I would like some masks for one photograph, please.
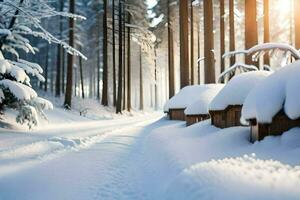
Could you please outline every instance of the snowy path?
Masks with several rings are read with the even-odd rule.
[[[150,196],[149,188],[145,191],[144,184],[145,180],[151,179],[151,175],[145,171],[148,162],[143,155],[142,149],[144,138],[157,124],[148,125],[159,119],[157,115],[149,117],[145,122],[145,119],[133,120],[118,126],[117,130],[110,131],[106,137],[102,138],[94,138],[93,145],[78,151],[70,152],[65,155],[43,162],[36,166],[0,178],[0,199],[16,199],[21,196],[24,199],[154,199]],[[111,125],[106,125],[105,130],[109,130]],[[96,136],[89,131],[89,137]],[[70,133],[65,133],[64,136],[70,135]],[[72,137],[75,137],[73,132]],[[90,131],[96,131],[92,129]]]
[[[269,137],[263,141],[253,144],[249,143],[249,127],[237,127],[225,129],[218,129],[210,125],[210,121],[205,121],[186,128],[185,122],[171,121],[161,118],[160,113],[122,119],[117,119],[99,122],[83,122],[75,126],[63,125],[64,133],[59,133],[55,127],[42,131],[38,131],[26,140],[19,138],[12,149],[1,147],[0,156],[0,200],[20,199],[25,200],[53,199],[58,200],[64,199],[71,200],[130,200],[134,199],[143,200],[187,200],[236,199],[261,200],[269,199],[276,200],[286,199],[291,200],[298,200],[300,196],[299,186],[300,182],[300,127],[286,133],[281,137]],[[6,141],[10,141],[9,136]]]

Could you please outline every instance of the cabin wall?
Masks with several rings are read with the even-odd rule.
[[[280,111],[273,119],[271,124],[262,124],[256,123],[256,120],[252,120],[250,121],[251,127],[251,142],[259,141],[263,139],[267,136],[276,136],[281,135],[292,128],[296,127],[300,127],[300,119],[294,120],[289,119],[283,111]]]
[[[241,121],[240,123],[241,113],[242,106],[238,106],[234,105],[236,106],[228,106],[225,110],[219,111],[210,111],[210,113],[212,121],[212,125],[213,125],[219,128],[225,128],[237,126],[242,126]]]
[[[169,114],[170,120],[178,120],[185,121],[185,117],[184,110],[186,109],[169,109]]]
[[[208,115],[186,115],[186,125],[188,126],[192,125],[201,121],[203,121],[210,118],[210,116]]]

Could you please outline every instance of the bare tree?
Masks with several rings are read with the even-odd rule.
[[[225,11],[224,0],[220,0],[220,45],[221,67],[221,73],[223,72],[225,68],[225,63],[223,58],[222,60],[222,56],[225,52],[225,17],[224,19],[225,15]]]
[[[230,27],[230,51],[234,51],[235,49],[235,21],[234,6],[234,2],[235,4],[234,0],[229,0],[229,11]],[[234,65],[236,61],[235,56],[232,56],[230,59],[230,66]]]
[[[168,59],[169,77],[169,98],[173,97],[175,93],[175,79],[174,60],[174,41],[172,25],[171,19],[171,15],[170,0],[168,0],[167,4],[167,11],[168,29]]]
[[[180,0],[179,14],[180,16],[180,84],[181,88],[186,87],[184,86],[190,85],[190,77],[189,58],[189,43],[188,36],[189,38],[188,17],[188,0]]]
[[[102,97],[101,104],[105,106],[108,106],[108,65],[107,67],[108,59],[108,54],[107,50],[108,46],[107,27],[107,0],[103,0],[103,10],[104,8],[103,17],[103,59],[103,73],[102,77],[103,81],[102,92]]]
[[[258,44],[258,40],[257,21],[257,13],[256,8],[257,10],[257,4],[256,0],[245,0],[245,49],[248,49],[257,44]],[[251,56],[246,56],[245,62],[247,63],[245,64],[252,64],[254,65],[258,63],[253,62]]]
[[[213,23],[213,1],[211,0],[205,0],[204,2],[203,0],[204,10],[204,47],[205,67],[205,83],[215,83],[215,68],[214,49],[214,42]]]

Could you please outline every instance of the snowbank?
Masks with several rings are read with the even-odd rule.
[[[209,106],[210,111],[211,110],[222,110],[226,109],[229,105],[243,105],[245,99],[250,91],[261,81],[271,74],[270,72],[266,71],[252,71],[254,72],[249,72],[237,75],[232,78],[218,94],[212,101]]]
[[[208,114],[208,106],[209,104],[212,100],[219,92],[224,86],[224,84],[210,84],[204,89],[202,91],[199,95],[197,99],[184,110],[186,111],[184,111],[186,115],[193,115],[204,114]]]
[[[298,187],[300,184],[300,177],[296,175],[300,173],[300,168],[282,164],[281,162],[270,160],[262,160],[255,157],[255,153],[251,156],[245,155],[243,157],[231,158],[227,158],[219,160],[214,160],[193,165],[182,172],[172,186],[172,191],[175,191],[174,195],[170,199],[222,199],[254,199],[252,200],[261,199],[298,199],[300,195]],[[187,195],[183,198],[182,194]]]
[[[300,60],[295,62],[277,71],[264,80],[251,91],[245,101],[242,111],[242,118],[246,120],[252,119],[256,119],[262,123],[271,123],[274,116],[283,108],[287,116],[291,119],[298,119],[300,116],[300,92],[299,94],[300,82],[299,76],[300,70]]]
[[[216,87],[216,85],[214,84],[207,84],[205,85],[201,85],[187,86],[180,90],[178,94],[177,94],[173,97],[166,103],[164,107],[164,111],[167,112],[171,109],[177,108],[184,109],[186,108],[200,98],[201,98],[201,94],[209,89],[212,89]]]

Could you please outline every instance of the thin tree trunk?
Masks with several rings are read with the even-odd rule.
[[[70,109],[71,107],[72,93],[73,75],[73,69],[74,59],[73,55],[69,54],[68,53],[67,59],[68,63],[67,70],[67,80],[66,89],[64,107]],[[75,19],[71,18],[69,20],[69,45],[72,47],[74,47],[74,29],[75,27],[74,20]],[[75,0],[70,0],[69,3],[69,12],[71,13],[75,13]]]
[[[158,108],[158,87],[157,72],[157,50],[155,46],[154,50],[155,58],[154,62],[155,66],[155,75],[154,73],[155,78],[154,93],[155,97],[153,98],[155,98],[154,107],[156,111]]]
[[[115,0],[112,0],[112,57],[113,61],[112,59],[113,69],[113,106],[116,106],[116,65],[115,48]]]
[[[123,46],[123,38],[122,34],[123,22],[123,13],[122,4],[121,0],[119,0],[119,56],[118,79],[118,92],[116,108],[116,113],[121,113],[122,111],[122,100],[123,98],[122,93],[123,83],[122,79],[123,75],[123,50],[122,52]]]
[[[61,72],[62,56],[61,57],[62,52],[62,48],[60,44],[58,44],[57,47],[57,58],[56,67],[57,65],[56,74],[56,81],[55,94],[58,98],[60,96],[61,90]],[[63,24],[63,20],[61,15],[59,18],[59,25],[60,35],[60,39],[62,39]],[[62,0],[60,0],[60,12],[64,11],[63,10],[64,5],[64,1]]]
[[[180,87],[182,88],[188,85],[190,85],[190,77],[189,58],[189,40],[188,15],[188,0],[180,0],[179,14],[180,16]]]
[[[140,45],[140,71],[139,75],[140,85],[140,110],[144,110],[144,105],[143,90],[143,69],[142,65],[143,67],[142,62],[142,49]]]
[[[190,58],[191,74],[191,84],[193,85],[195,84],[194,65],[194,26],[193,28],[194,24],[194,16],[193,7],[192,3],[193,5],[193,0],[191,0],[191,6],[190,11],[191,9],[190,18],[190,32],[191,30],[190,37]]]
[[[82,98],[84,99],[85,98],[84,85],[83,70],[82,62],[82,58],[80,56],[79,58],[79,62],[80,74],[81,86],[81,90]],[[80,50],[81,52],[81,47]]]
[[[108,65],[107,67],[108,61],[108,55],[107,51],[108,43],[107,38],[108,40],[107,31],[107,0],[103,0],[104,5],[103,22],[103,73],[102,77],[103,81],[102,92],[102,105],[107,106],[108,106]]]
[[[245,0],[245,49],[249,49],[250,48],[258,43],[258,38],[257,23],[256,16],[257,18],[256,3],[257,3],[256,0]],[[246,64],[251,64],[255,65],[259,63],[255,62],[252,61],[252,56],[250,55],[251,56],[246,56],[246,58],[245,60]]]
[[[300,16],[298,12],[299,12],[300,6],[300,1],[298,0],[294,0],[294,17],[295,21],[294,19],[295,27],[295,45],[296,49],[300,49]]]
[[[198,55],[198,59],[199,59],[201,55],[200,42],[201,38],[200,33],[200,19],[197,25],[197,36],[198,34],[197,43]],[[200,65],[201,67],[200,62],[201,61],[197,62],[197,77],[198,83],[199,85],[201,81],[200,74]]]
[[[46,51],[45,66],[45,78],[44,87],[44,91],[47,92],[48,88],[48,82],[49,76],[48,78],[49,70],[48,68],[49,64],[49,44],[47,43]]]
[[[96,72],[97,76],[95,76],[96,82],[96,86],[93,87],[97,90],[96,92],[97,99],[100,100],[100,49],[101,45],[100,40],[100,31],[98,26],[97,30],[98,36],[98,40],[97,57],[97,67]],[[100,24],[100,14],[98,14],[98,24]],[[96,88],[97,86],[97,89]]]
[[[224,0],[220,0],[220,60],[221,66],[220,73],[222,73],[225,69],[225,60],[221,57],[224,55],[225,51],[225,9]]]
[[[204,2],[203,0],[204,10],[204,47],[205,67],[205,83],[215,83],[215,70],[214,49],[214,42],[213,23],[213,4],[212,0],[205,0]]]
[[[270,22],[269,15],[269,0],[264,0],[264,43],[266,43],[270,42],[270,27],[269,20]],[[264,64],[269,65],[270,65],[270,58],[268,53],[267,52],[264,56]],[[297,0],[298,2],[300,1],[298,0]]]
[[[167,19],[168,17],[168,59],[169,77],[169,98],[173,97],[175,93],[175,78],[174,61],[174,45],[173,36],[173,32],[171,24],[171,19],[170,4],[170,0],[167,1],[168,5],[167,9],[168,13]]]
[[[200,3],[198,8],[199,10],[198,20],[197,27],[197,34],[198,36],[197,41],[198,45],[197,43],[198,49],[198,60],[201,56],[201,45],[200,47],[201,39],[201,30],[200,32],[201,26],[200,27],[201,21],[201,14],[200,16],[201,10],[201,5]],[[201,82],[200,69],[201,65],[200,61],[198,62],[197,63],[198,68],[197,72],[198,80],[198,84],[202,83]]]
[[[61,49],[62,53],[62,75],[61,79],[62,77],[61,81],[62,87],[61,86],[62,90],[62,93],[65,93],[65,51],[62,47]]]
[[[130,27],[127,27],[127,59],[127,110],[130,111],[131,111],[131,40],[130,42],[131,36]],[[131,21],[131,16],[132,15],[128,14],[128,22],[130,25]]]
[[[125,21],[126,15],[125,17],[125,13],[123,10],[123,22],[122,26],[123,42],[123,51],[122,49],[123,55],[123,75],[122,77],[123,83],[122,92],[123,90],[122,106],[122,110],[125,110],[126,108],[126,34]]]
[[[229,10],[230,26],[230,51],[234,51],[235,49],[235,26],[234,5],[234,0],[229,0]],[[230,59],[230,64],[231,66],[235,64],[236,60],[235,61],[235,56],[232,56]]]

